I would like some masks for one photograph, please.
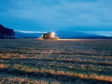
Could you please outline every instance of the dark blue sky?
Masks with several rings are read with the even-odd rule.
[[[0,0],[0,24],[3,24],[4,26],[12,28],[18,31],[29,32],[35,32],[42,31],[40,32],[53,31],[58,31],[62,30],[71,31],[75,31],[88,32],[106,35],[112,35],[112,0]]]

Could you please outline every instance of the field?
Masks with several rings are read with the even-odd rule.
[[[112,40],[110,39],[102,39],[104,40],[97,39],[91,40],[93,39],[87,39],[65,40],[56,40],[58,41],[52,40],[46,40],[42,41],[34,39],[14,39],[10,40],[6,39],[2,40],[1,38],[0,43],[0,84],[112,84]]]

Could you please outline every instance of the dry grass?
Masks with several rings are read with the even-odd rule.
[[[69,40],[47,41],[42,41],[27,39],[19,39],[17,40],[0,40],[0,76],[1,84],[7,83],[22,84],[20,83],[39,84],[66,84],[90,84],[94,83],[101,84],[108,84],[112,82],[112,43],[111,45],[112,40],[99,40],[101,39],[95,40],[91,40],[84,39],[86,40],[81,39],[77,40]]]

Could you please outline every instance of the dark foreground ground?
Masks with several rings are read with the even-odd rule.
[[[74,40],[68,40],[49,41],[47,40],[41,41],[33,39],[15,39],[13,40],[0,40],[0,84],[49,84],[112,84],[112,40],[102,40],[96,39],[98,40],[93,40],[89,39],[89,40],[84,39]]]

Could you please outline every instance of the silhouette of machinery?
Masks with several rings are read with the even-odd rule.
[[[59,38],[55,36],[55,32],[47,32],[49,33],[44,33],[41,37],[44,39],[48,39],[51,40],[49,39],[54,40],[52,39],[56,40]]]

